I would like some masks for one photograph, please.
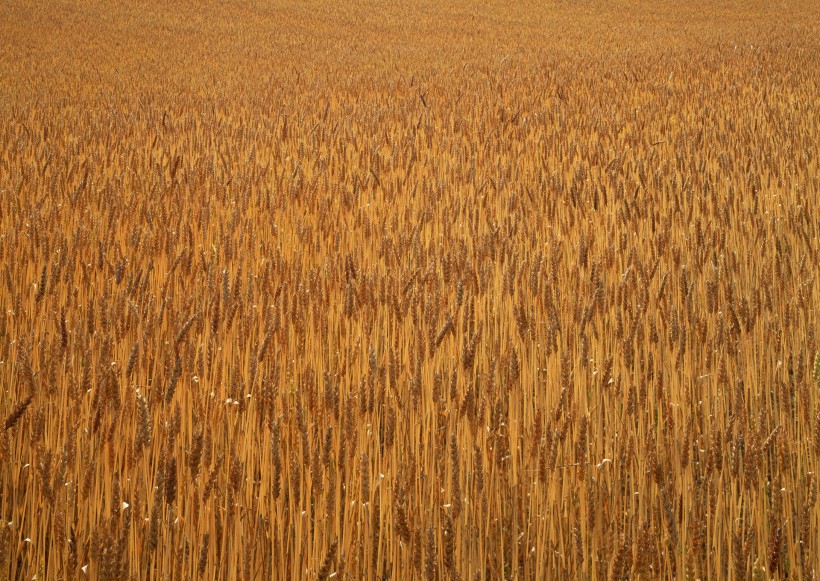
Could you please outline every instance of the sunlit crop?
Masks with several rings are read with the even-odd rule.
[[[820,556],[820,352],[817,347],[820,261],[820,63],[817,6],[788,1],[774,16],[764,4],[676,6],[668,3],[445,4],[351,3],[282,6],[259,3],[25,3],[14,1],[0,9],[0,303],[0,580],[61,579],[815,579]]]

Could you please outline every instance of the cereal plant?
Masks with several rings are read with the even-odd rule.
[[[820,565],[820,351],[817,346],[820,260],[820,12],[813,2],[662,3],[379,3],[147,2],[10,2],[0,13],[0,580],[376,579],[816,579]]]

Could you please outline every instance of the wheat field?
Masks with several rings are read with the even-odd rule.
[[[816,579],[820,573],[820,353],[817,343],[820,296],[820,7],[813,1],[655,2],[372,2],[127,2],[9,0],[0,6],[0,434],[0,580],[364,579],[513,580],[572,579]]]

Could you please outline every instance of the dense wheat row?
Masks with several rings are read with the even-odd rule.
[[[551,579],[814,579],[820,566],[820,509],[816,499],[820,463],[820,353],[817,345],[820,202],[818,46],[786,27],[770,33],[762,44],[690,43],[665,51],[661,41],[628,53],[528,54],[535,41],[523,34],[519,50],[499,58],[446,52],[433,64],[414,54],[374,62],[361,74],[281,67],[257,87],[249,77],[262,58],[236,56],[238,72],[223,83],[204,73],[185,83],[189,68],[161,80],[144,73],[106,70],[83,80],[41,55],[31,79],[0,89],[0,265],[0,579]],[[2,79],[20,78],[27,61],[14,62],[5,52]],[[145,46],[149,56],[172,49]]]

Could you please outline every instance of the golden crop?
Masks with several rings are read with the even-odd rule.
[[[295,2],[10,2],[0,5],[0,541],[0,579],[88,579],[815,579],[820,565],[820,352],[817,347],[820,261],[820,11],[814,2],[596,2],[515,3]]]

